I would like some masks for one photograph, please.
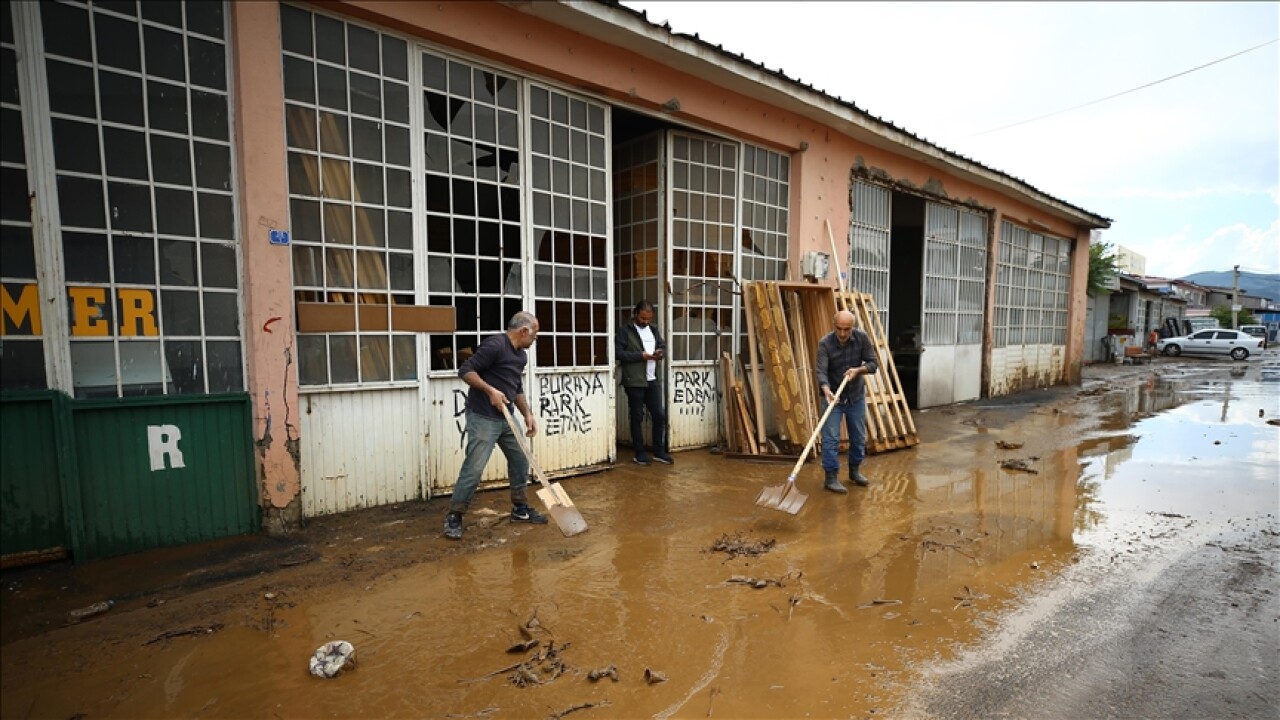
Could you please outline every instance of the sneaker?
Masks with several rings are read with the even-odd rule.
[[[650,466],[650,461],[647,457],[635,456],[632,462],[639,465],[644,466]]]
[[[514,506],[510,516],[510,522],[519,522],[535,524],[548,524],[548,518],[533,508],[527,505],[522,505],[518,506]]]
[[[674,465],[674,458],[668,454],[664,453],[661,454],[655,453],[654,458],[657,462],[668,465]]]
[[[451,511],[446,516],[444,524],[443,536],[448,539],[455,540],[460,540],[463,534],[462,517],[461,513]]]

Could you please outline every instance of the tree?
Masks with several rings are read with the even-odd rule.
[[[1232,313],[1229,305],[1219,305],[1212,308],[1210,312],[1210,316],[1218,320],[1220,327],[1225,328],[1232,328]],[[1242,308],[1237,314],[1238,325],[1244,325],[1257,324],[1257,322],[1250,312],[1246,309]]]
[[[1097,295],[1109,292],[1111,283],[1119,272],[1117,265],[1117,258],[1110,245],[1099,242],[1090,245],[1089,269],[1087,291],[1091,295]]]

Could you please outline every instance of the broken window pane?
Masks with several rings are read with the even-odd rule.
[[[202,371],[203,355],[200,341],[191,340],[167,340],[164,344],[169,377],[168,390],[169,394],[196,394],[204,392],[204,380]]]

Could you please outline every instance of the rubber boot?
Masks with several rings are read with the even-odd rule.
[[[824,489],[839,494],[847,494],[848,490],[842,485],[838,479],[838,471],[826,471],[825,476]]]
[[[869,480],[861,474],[857,465],[849,465],[849,481],[860,487],[867,487],[869,484]]]

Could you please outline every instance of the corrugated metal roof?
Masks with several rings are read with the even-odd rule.
[[[717,53],[730,62],[743,64],[755,70],[766,73],[793,86],[838,104],[858,115],[894,133],[899,133],[928,146],[959,162],[968,163],[1020,186],[1030,195],[1037,195],[1072,209],[1096,221],[1099,227],[1109,227],[1112,221],[1105,217],[1046,193],[1024,180],[942,147],[889,121],[874,115],[859,107],[853,102],[830,94],[798,79],[788,75],[780,68],[775,70],[748,58],[742,53],[734,53],[717,44],[702,40],[697,33],[690,34],[674,32],[668,22],[658,24],[648,19],[647,12],[627,7],[617,0],[588,0],[590,2],[621,11],[644,22],[652,28],[661,30],[671,37],[693,42],[706,49]]]

